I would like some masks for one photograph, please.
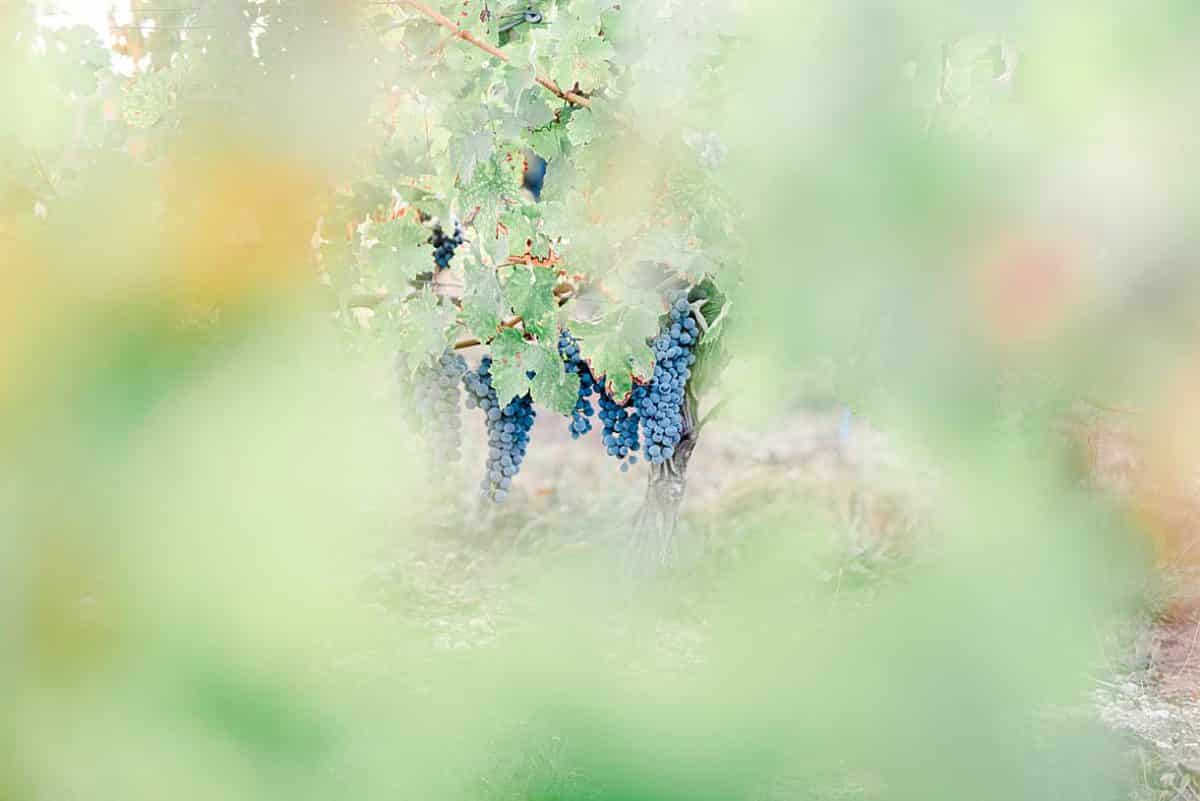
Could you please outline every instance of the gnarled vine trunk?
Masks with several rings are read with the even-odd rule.
[[[682,431],[680,440],[671,458],[660,464],[650,464],[645,498],[635,518],[626,557],[627,571],[632,575],[652,574],[677,562],[679,553],[676,538],[680,508],[686,491],[688,464],[697,443],[697,401],[688,387],[682,412]]]

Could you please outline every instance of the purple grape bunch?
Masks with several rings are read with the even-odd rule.
[[[513,479],[519,471],[527,450],[530,434],[536,415],[531,396],[527,393],[501,406],[494,386],[491,371],[492,359],[484,356],[478,369],[466,372],[463,382],[467,390],[467,408],[478,408],[485,413],[488,436],[488,455],[484,477],[480,485],[483,495],[498,503],[507,499]]]
[[[560,333],[558,346],[559,352],[564,361],[564,372],[579,375],[580,381],[577,400],[571,414],[569,428],[572,438],[576,439],[592,430],[593,426],[590,418],[594,416],[595,409],[590,399],[592,395],[596,394],[597,386],[587,363],[582,359],[578,343],[569,330],[563,329]]]
[[[645,444],[644,455],[652,464],[660,464],[672,458],[683,433],[683,412],[687,385],[696,356],[694,352],[700,333],[684,291],[669,297],[670,306],[664,326],[650,344],[655,358],[654,374],[649,382],[634,385],[629,401],[622,405],[614,399],[603,377],[596,379],[582,357],[577,340],[566,328],[560,332],[559,351],[565,363],[566,372],[580,375],[579,394],[571,416],[570,430],[574,439],[592,430],[591,418],[597,413],[590,398],[596,396],[603,441],[608,454],[622,461],[621,470],[625,471],[638,460],[637,453]]]
[[[459,460],[461,446],[460,383],[467,370],[467,364],[461,355],[448,350],[435,360],[421,362],[414,371],[409,370],[409,355],[401,351],[396,355],[395,368],[401,387],[402,400],[411,412],[417,431],[433,450],[434,454],[450,462]]]
[[[591,419],[597,413],[591,401],[592,395],[596,396],[604,443],[608,454],[623,461],[621,471],[627,471],[630,464],[637,463],[637,457],[632,454],[640,448],[637,412],[624,407],[617,403],[608,392],[604,378],[596,379],[586,362],[582,359],[578,343],[568,329],[560,331],[559,350],[565,363],[565,370],[580,376],[579,393],[572,413],[569,427],[572,437],[576,439],[592,430],[593,426]]]
[[[621,472],[628,471],[630,464],[637,464],[638,458],[635,454],[640,447],[638,411],[632,406],[624,407],[614,401],[611,395],[606,389],[603,378],[600,382],[599,415],[603,425],[603,442],[609,455],[621,460]]]
[[[635,385],[630,402],[639,417],[645,445],[645,456],[653,464],[660,464],[672,458],[683,433],[683,407],[692,366],[697,359],[693,349],[699,338],[698,326],[691,315],[686,293],[679,293],[671,299],[671,307],[664,327],[651,343],[655,359],[654,376],[648,383]]]
[[[451,234],[447,236],[440,222],[433,225],[433,231],[427,242],[434,246],[433,259],[437,271],[448,269],[455,251],[464,241],[464,235],[460,224],[456,220]]]

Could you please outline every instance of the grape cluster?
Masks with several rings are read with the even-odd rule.
[[[408,355],[402,351],[396,355],[395,366],[402,390],[403,399],[413,415],[418,430],[437,455],[449,461],[458,461],[461,446],[460,383],[467,370],[467,365],[463,357],[452,351],[447,351],[432,362],[422,362],[413,374],[409,369]]]
[[[530,432],[536,416],[531,397],[528,393],[501,406],[492,380],[490,357],[484,357],[479,368],[464,375],[463,382],[468,391],[467,407],[481,409],[486,415],[489,448],[485,476],[480,485],[484,495],[497,502],[506,500],[513,478],[518,473],[526,453]]]
[[[686,293],[681,293],[672,299],[666,326],[651,343],[655,358],[654,377],[649,383],[635,386],[630,402],[639,416],[646,445],[645,455],[652,464],[661,464],[671,458],[683,432],[683,407],[687,382],[690,376],[690,367],[697,360],[693,350],[699,334],[696,322],[692,319]]]
[[[571,414],[571,421],[569,429],[574,440],[592,430],[593,425],[590,419],[596,412],[589,398],[597,391],[596,383],[586,362],[582,359],[577,341],[568,330],[564,329],[560,332],[558,347],[559,352],[564,361],[564,372],[579,375],[580,381],[577,400]]]
[[[608,454],[622,461],[621,470],[627,472],[630,464],[637,464],[638,458],[634,453],[640,449],[639,428],[639,413],[636,407],[623,407],[614,401],[605,388],[603,379],[600,383],[599,415],[603,425],[603,441]]]
[[[587,363],[582,359],[577,341],[569,331],[565,329],[560,332],[559,350],[564,360],[566,372],[578,374],[580,378],[579,394],[571,416],[570,431],[575,440],[593,429],[591,418],[597,413],[590,399],[596,394],[599,407],[599,416],[603,429],[603,441],[609,454],[623,461],[621,471],[627,471],[629,464],[636,464],[638,458],[631,454],[639,449],[638,418],[635,410],[624,408],[613,399],[607,390],[605,378],[595,379]]]
[[[432,235],[427,239],[428,243],[434,246],[433,259],[437,270],[448,269],[456,248],[464,242],[464,236],[463,231],[459,223],[455,222],[452,234],[447,237],[440,223],[434,225]]]

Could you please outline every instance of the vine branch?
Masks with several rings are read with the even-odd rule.
[[[409,7],[451,32],[453,36],[463,40],[507,63],[511,63],[510,57],[494,45],[479,39],[468,31],[462,29],[451,20],[419,0],[396,0],[401,4]],[[540,85],[562,99],[577,106],[590,107],[592,101],[576,92],[562,89],[553,80],[535,71],[535,81]]]

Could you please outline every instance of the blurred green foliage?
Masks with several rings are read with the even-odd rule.
[[[325,14],[331,23],[292,39],[267,70],[250,56],[238,3],[218,10],[210,60],[168,104],[160,87],[134,85],[152,141],[144,159],[124,118],[103,119],[103,102],[121,89],[97,77],[97,44],[77,29],[39,34],[29,7],[0,12],[0,260],[0,690],[0,798],[57,798],[918,799],[1121,798],[1130,780],[1119,745],[1087,712],[1088,676],[1110,670],[1096,633],[1138,606],[1146,549],[1121,513],[1088,489],[1058,424],[1075,399],[1101,397],[1152,403],[1169,375],[1194,358],[1196,159],[1192,140],[1197,13],[1192,4],[802,3],[762,1],[738,13],[736,30],[715,31],[698,15],[699,42],[734,41],[719,76],[679,74],[693,31],[670,31],[644,45],[662,50],[631,98],[644,97],[647,139],[684,135],[655,109],[656,92],[700,87],[728,157],[709,179],[728,187],[745,227],[733,236],[750,264],[727,346],[732,420],[771,436],[813,375],[825,370],[831,394],[887,432],[908,459],[937,466],[937,515],[902,562],[856,584],[827,581],[842,559],[829,523],[797,493],[772,492],[705,522],[744,543],[738,561],[713,552],[646,587],[615,579],[624,519],[607,508],[580,522],[550,510],[528,525],[598,544],[575,553],[485,554],[514,573],[486,598],[506,624],[485,642],[434,636],[432,625],[453,614],[427,596],[465,578],[408,560],[374,589],[383,555],[445,542],[446,496],[430,491],[423,456],[393,428],[379,388],[381,345],[336,334],[312,269],[309,241],[328,185],[351,183],[372,85],[362,79],[356,8],[283,2],[281,14]],[[503,522],[472,515],[454,522],[478,542],[501,536]]]

